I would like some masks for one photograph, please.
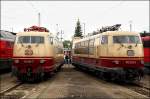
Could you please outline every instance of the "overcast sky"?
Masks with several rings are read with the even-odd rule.
[[[74,33],[77,20],[79,19],[81,23],[82,29],[83,31],[83,23],[85,23],[85,34],[90,33],[97,29],[102,27],[103,26],[107,26],[117,24],[122,24],[121,29],[127,31],[129,31],[129,24],[131,20],[132,22],[132,30],[138,32],[145,31],[143,30],[149,31],[149,1],[97,1],[1,1],[1,29],[3,30],[7,30],[17,32],[23,31],[24,27],[29,27],[33,25],[37,25],[38,23],[38,12],[42,13],[41,14],[41,26],[48,28],[51,32],[56,33],[57,29],[57,25],[55,24],[58,24],[58,29],[64,31],[64,36],[63,34],[64,39],[71,39]]]

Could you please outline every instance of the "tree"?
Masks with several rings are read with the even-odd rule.
[[[74,37],[83,37],[82,34],[81,26],[80,23],[79,18],[76,24]]]
[[[63,47],[66,48],[71,48],[72,44],[71,42],[72,41],[67,40],[63,41]]]

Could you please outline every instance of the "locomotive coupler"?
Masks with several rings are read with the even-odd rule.
[[[32,74],[32,69],[31,68],[27,68],[27,76],[31,76]]]

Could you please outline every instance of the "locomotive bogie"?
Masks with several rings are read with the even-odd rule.
[[[0,61],[0,70],[11,70],[12,62],[13,62],[11,58],[1,58]]]

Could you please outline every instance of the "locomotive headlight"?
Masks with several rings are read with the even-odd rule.
[[[43,63],[47,60],[42,59],[41,58],[40,63]]]
[[[117,64],[121,63],[117,60],[115,60],[113,61],[111,62]]]
[[[144,64],[144,62],[145,61],[141,60],[141,64]]]
[[[19,60],[14,60],[14,63],[19,63]]]

